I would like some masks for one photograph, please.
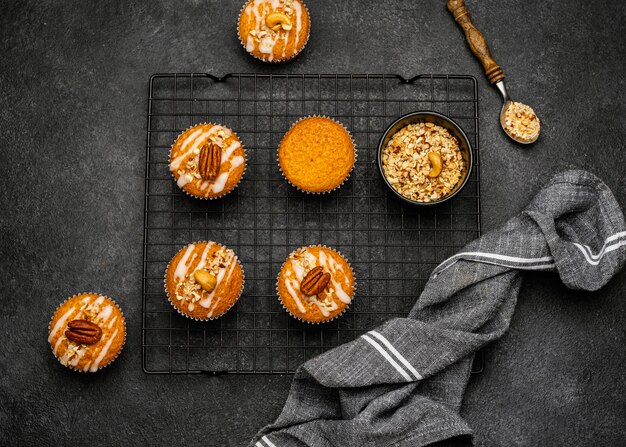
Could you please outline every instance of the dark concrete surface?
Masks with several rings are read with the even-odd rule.
[[[496,59],[506,69],[509,93],[533,106],[544,122],[540,142],[525,150],[507,140],[497,126],[500,96],[488,85],[442,1],[308,0],[313,22],[310,44],[294,62],[278,67],[258,63],[245,53],[236,38],[235,23],[242,0],[98,2],[93,0],[8,2],[0,3],[0,407],[0,444],[56,444],[71,445],[142,444],[243,446],[255,431],[278,416],[288,391],[291,376],[253,377],[146,376],[141,370],[140,347],[143,177],[148,76],[155,72],[328,72],[467,73],[479,77],[483,230],[490,230],[521,209],[552,173],[570,167],[585,167],[605,180],[623,207],[626,203],[625,107],[626,3],[620,1],[467,0],[476,22],[487,35]],[[526,281],[509,334],[486,350],[486,371],[470,380],[462,413],[475,429],[477,446],[617,446],[626,443],[626,273],[622,273],[596,294],[566,290],[554,275],[535,274]],[[114,365],[95,375],[75,374],[59,366],[45,341],[50,315],[63,298],[82,290],[96,290],[118,298],[127,316],[128,338],[124,352]]]

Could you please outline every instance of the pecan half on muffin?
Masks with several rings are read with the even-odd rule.
[[[277,290],[280,300],[284,307],[291,315],[300,320],[312,323],[318,323],[330,321],[342,314],[347,308],[351,302],[355,291],[355,279],[351,266],[339,252],[324,246],[308,246],[296,250],[290,254],[282,267],[277,279]]]

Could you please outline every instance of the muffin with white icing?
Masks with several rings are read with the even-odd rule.
[[[290,254],[282,267],[277,279],[277,291],[284,308],[294,317],[305,322],[318,323],[332,320],[342,314],[351,302],[355,291],[355,279],[351,266],[339,252],[324,246],[308,246],[296,250]]]
[[[237,257],[232,250],[218,243],[210,241],[201,241],[183,247],[173,258],[169,264],[165,276],[165,289],[169,300],[173,307],[182,315],[197,320],[211,320],[220,317],[232,307],[241,295],[244,283],[244,273]]]
[[[206,123],[196,125],[188,129],[177,138],[170,151],[169,168],[178,186],[188,194],[201,199],[214,199],[226,195],[238,185],[244,173],[246,165],[246,155],[242,144],[237,135],[229,128],[217,124]]]
[[[263,61],[276,63],[289,61],[299,54],[308,42],[310,31],[310,18],[306,7],[302,0],[249,0],[243,7],[239,16],[238,33],[241,42],[245,49],[253,56]]]
[[[71,297],[61,304],[52,318],[49,327],[49,335],[48,340],[54,354],[62,365],[74,370],[84,372],[95,372],[105,367],[115,360],[121,351],[125,342],[126,330],[124,316],[115,302],[111,299],[105,296],[93,293],[82,293]]]

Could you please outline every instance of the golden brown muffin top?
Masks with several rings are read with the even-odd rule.
[[[294,124],[284,137],[279,146],[278,155],[280,167],[287,179],[298,188],[305,191],[318,193],[330,191],[340,186],[349,175],[354,165],[356,156],[354,144],[348,131],[340,124],[329,118],[313,116],[301,120]]]

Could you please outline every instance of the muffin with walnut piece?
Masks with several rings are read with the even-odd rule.
[[[235,253],[230,249],[212,241],[203,241],[187,245],[176,254],[168,266],[165,276],[165,287],[168,298],[173,307],[183,315],[196,320],[210,320],[220,317],[234,305],[243,291],[244,279],[243,270]]]
[[[52,318],[49,327],[49,342],[53,352],[61,364],[73,370],[84,372],[95,372],[105,367],[115,360],[121,351],[125,342],[126,332],[125,322],[122,312],[114,301],[107,297],[93,293],[82,293],[71,297],[61,304]]]
[[[246,51],[256,58],[266,62],[285,62],[292,59],[300,53],[308,42],[310,31],[310,20],[307,8],[302,0],[249,0],[243,7],[239,15],[238,28],[239,38]]]
[[[324,246],[309,246],[295,250],[290,254],[282,267],[277,279],[277,291],[284,308],[293,316],[300,320],[312,323],[318,323],[330,321],[342,314],[347,308],[351,301],[355,290],[355,280],[351,266],[340,253]]]
[[[217,124],[206,123],[194,126],[188,129],[179,136],[171,148],[169,162],[169,167],[179,187],[188,194],[201,199],[213,199],[221,197],[233,190],[238,184],[242,177],[246,166],[246,155],[240,140],[232,130]]]

